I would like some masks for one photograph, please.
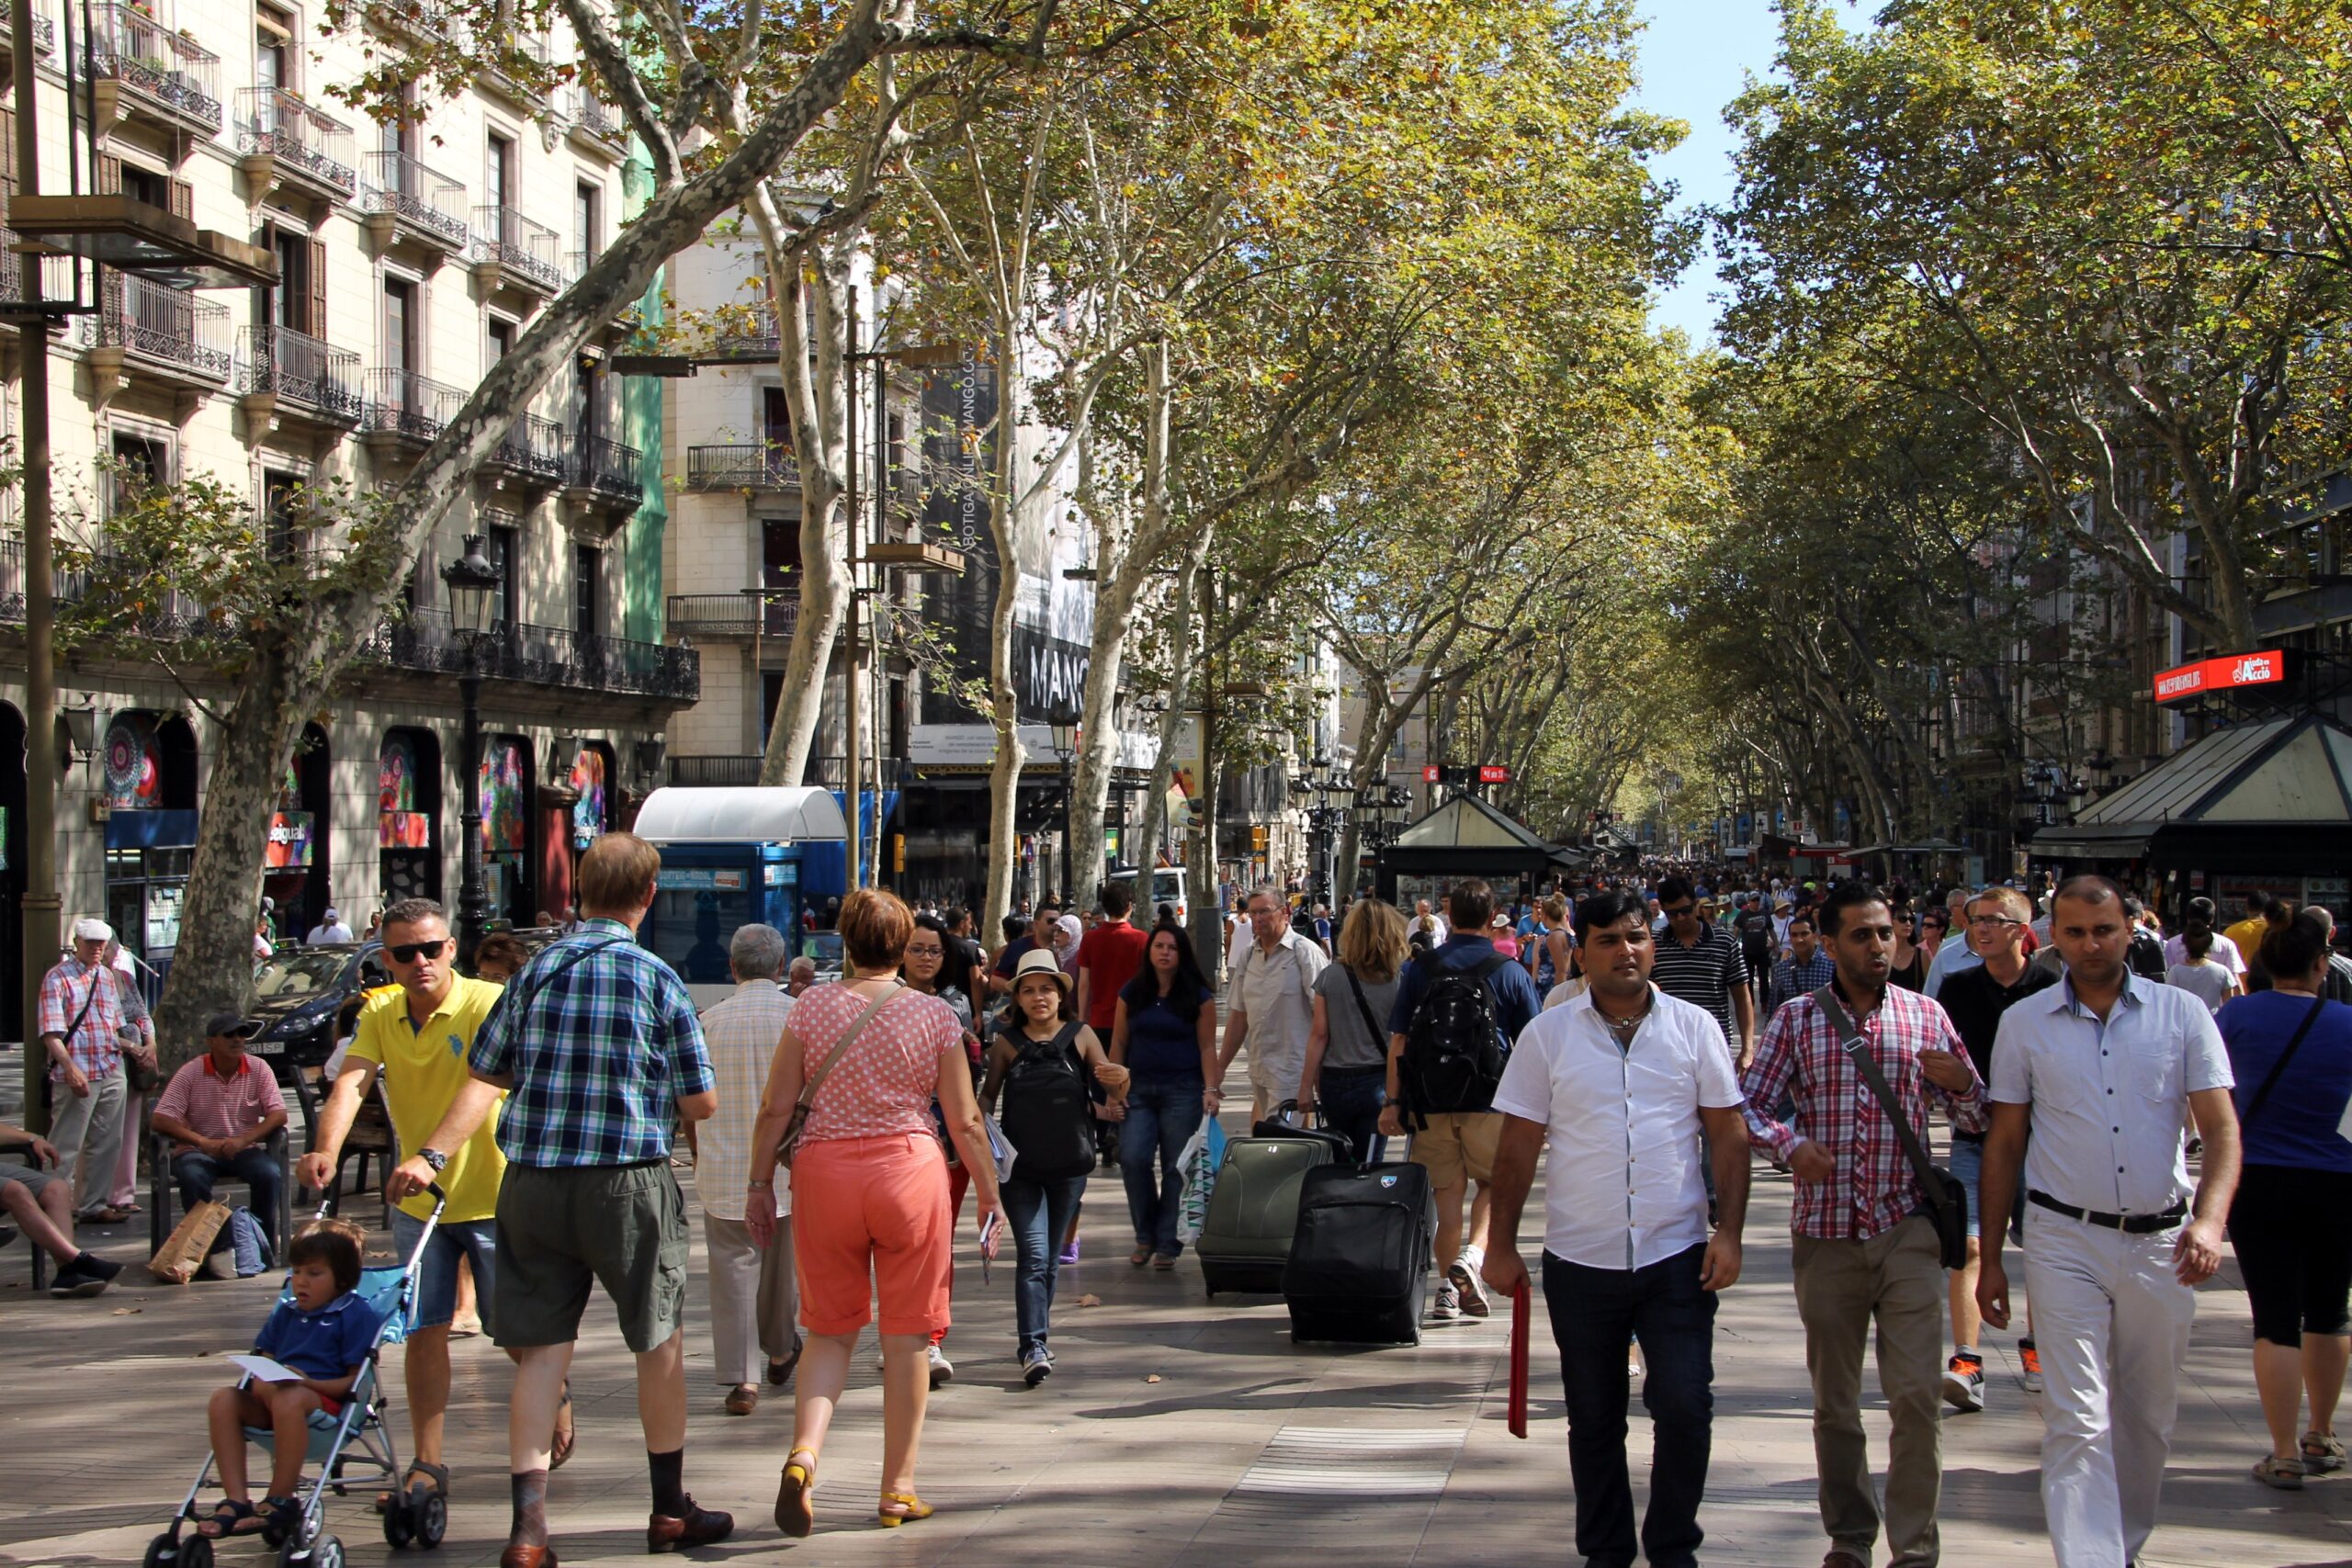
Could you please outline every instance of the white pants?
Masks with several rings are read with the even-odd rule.
[[[2058,1568],[2120,1568],[2141,1557],[2154,1526],[2177,1404],[2177,1376],[2188,1350],[2195,1293],[2175,1277],[2173,1253],[2177,1230],[2132,1235],[2094,1226],[2030,1205],[2026,1219],[2025,1279],[2046,1386],[2041,1488]]]
[[[53,1084],[51,1140],[60,1154],[57,1175],[67,1184],[77,1214],[85,1215],[108,1206],[122,1146],[127,1076],[119,1066],[109,1076],[90,1080],[88,1095],[77,1098],[62,1080]]]
[[[797,1303],[790,1217],[780,1216],[775,1237],[764,1249],[753,1243],[746,1223],[705,1214],[704,1221],[710,1281],[711,1322],[718,1383],[723,1386],[761,1385],[764,1376],[764,1360],[787,1360],[800,1341],[796,1321]]]

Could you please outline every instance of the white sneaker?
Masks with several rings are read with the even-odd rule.
[[[1456,1321],[1462,1316],[1462,1306],[1458,1292],[1449,1279],[1438,1286],[1429,1311],[1429,1315],[1432,1321]]]
[[[1455,1291],[1462,1314],[1466,1317],[1482,1319],[1490,1316],[1491,1307],[1487,1294],[1476,1273],[1484,1259],[1466,1252],[1449,1268],[1447,1280]]]
[[[933,1391],[951,1381],[954,1375],[954,1367],[939,1344],[934,1342],[927,1347],[929,1369],[929,1385]]]
[[[1049,1350],[1038,1348],[1023,1359],[1023,1374],[1025,1384],[1033,1389],[1049,1376],[1053,1369],[1053,1359]]]
[[[1985,1404],[1986,1380],[1981,1360],[1955,1353],[1949,1360],[1942,1385],[1944,1398],[1957,1412],[1980,1412]]]

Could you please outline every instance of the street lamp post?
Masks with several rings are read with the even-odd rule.
[[[1072,716],[1057,714],[1051,725],[1052,746],[1060,764],[1062,789],[1061,896],[1066,908],[1072,901],[1074,805],[1074,767],[1077,723]]]
[[[462,558],[444,566],[441,575],[448,592],[452,626],[467,650],[466,667],[459,680],[462,709],[462,775],[466,794],[461,820],[461,883],[458,905],[459,962],[469,971],[488,918],[488,900],[484,878],[481,775],[482,762],[479,700],[481,679],[481,649],[492,629],[503,572],[484,556],[482,536],[468,535]]]

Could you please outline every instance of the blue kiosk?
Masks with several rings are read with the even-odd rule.
[[[655,901],[638,940],[671,965],[685,982],[697,1006],[706,1008],[733,992],[727,954],[735,931],[746,923],[772,924],[798,950],[803,908],[802,867],[806,845],[845,843],[847,829],[842,807],[832,792],[816,787],[668,787],[654,790],[640,808],[633,830],[662,852]]]

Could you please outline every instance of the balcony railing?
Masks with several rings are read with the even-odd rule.
[[[628,133],[625,121],[617,110],[605,103],[585,84],[574,83],[566,88],[566,107],[574,125],[593,137],[617,147],[625,142]]]
[[[697,650],[525,623],[498,626],[483,639],[478,651],[481,671],[486,676],[555,686],[694,701],[699,698],[699,655]],[[475,653],[454,630],[446,611],[421,608],[379,628],[362,656],[402,669],[441,673],[464,673]]]
[[[687,486],[696,490],[797,488],[799,482],[797,457],[789,443],[775,442],[690,446],[688,450]]]
[[[713,353],[719,357],[773,360],[781,353],[780,333],[773,306],[729,309],[719,319],[713,332]]]
[[[353,132],[349,127],[280,88],[240,88],[238,94],[238,146],[241,155],[266,154],[302,172],[316,182],[349,197],[356,189]]]
[[[687,787],[741,787],[757,785],[763,759],[760,754],[686,754],[669,757],[671,784]],[[844,788],[845,759],[839,755],[809,757],[801,781],[807,785],[837,789]]]
[[[191,291],[173,288],[135,275],[114,274],[109,278],[100,312],[92,321],[92,342],[174,366],[210,379],[226,381],[234,367],[229,307],[202,299]]]
[[[638,447],[598,436],[582,436],[574,442],[572,483],[615,500],[634,503],[643,496],[643,481],[640,469],[642,455]]]
[[[667,606],[667,626],[672,633],[690,637],[751,637],[756,632],[768,637],[791,637],[797,624],[797,595],[788,591],[775,591],[764,596],[751,592],[670,595]]]
[[[243,368],[242,391],[272,393],[311,410],[334,423],[356,424],[363,412],[357,352],[336,347],[306,333],[272,324],[240,328],[239,356]]]
[[[520,280],[553,294],[564,286],[558,261],[559,236],[552,229],[526,218],[510,207],[479,205],[472,209],[475,262],[501,266]]]
[[[374,367],[365,373],[363,428],[369,433],[385,433],[421,446],[436,437],[463,406],[467,394],[463,389],[427,378],[414,371],[397,367]]]
[[[91,40],[84,69],[94,79],[113,80],[141,94],[163,109],[217,131],[221,124],[219,58],[181,34],[166,31],[153,17],[117,0],[90,6]]]
[[[114,632],[179,640],[209,631],[214,625],[193,596],[170,589],[131,606],[109,605],[108,629]],[[0,538],[0,624],[21,625],[26,617],[26,572],[23,540],[19,537]],[[77,605],[90,596],[93,580],[118,573],[128,576],[128,569],[109,565],[110,558],[102,555],[85,565],[54,567],[52,573],[52,602],[62,606]]]
[[[494,453],[491,461],[526,480],[551,485],[562,483],[568,469],[568,441],[562,427],[548,418],[526,413],[514,425]]]
[[[365,154],[366,176],[365,210],[389,214],[452,250],[464,249],[469,241],[465,185],[430,168],[410,154],[382,150]]]

